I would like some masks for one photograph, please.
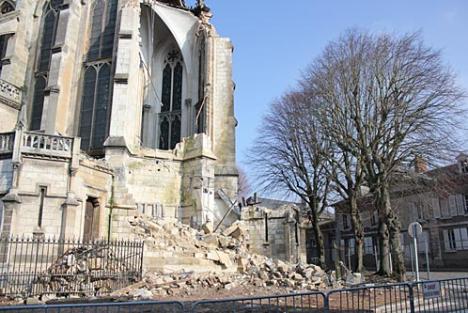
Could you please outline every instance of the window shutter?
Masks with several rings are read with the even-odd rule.
[[[460,194],[457,194],[456,196],[456,200],[458,212],[458,215],[463,215],[465,214],[464,201],[464,195]]]
[[[444,240],[445,251],[451,251],[449,241],[448,232],[447,230],[443,230],[443,234]]]
[[[449,198],[449,212],[451,217],[457,216],[458,214],[456,199],[456,195],[450,195]]]
[[[460,232],[462,244],[461,245],[461,249],[468,249],[468,232],[466,227],[462,228],[460,228]]]
[[[431,201],[433,212],[433,217],[436,218],[440,218],[441,216],[440,207],[439,198],[432,198]]]
[[[462,250],[463,248],[460,228],[457,228],[452,231],[454,231],[456,247],[456,250]]]
[[[440,199],[441,216],[445,218],[448,217],[449,217],[448,200],[447,198],[442,198],[444,199]]]

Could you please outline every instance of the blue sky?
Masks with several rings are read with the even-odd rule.
[[[220,34],[231,38],[235,46],[234,59],[234,79],[236,83],[235,106],[239,125],[237,129],[237,154],[240,165],[245,164],[245,155],[259,129],[262,116],[272,101],[286,90],[294,85],[300,74],[301,69],[305,68],[322,50],[329,41],[335,39],[348,28],[356,27],[378,32],[411,32],[420,30],[426,43],[438,49],[442,49],[444,58],[459,75],[460,84],[468,90],[468,0],[288,0],[206,0],[207,5],[211,8],[214,14],[213,22]]]

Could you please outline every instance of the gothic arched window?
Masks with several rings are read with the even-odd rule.
[[[204,88],[205,88],[205,39],[202,35],[199,56],[199,65],[198,88],[198,102],[195,106],[196,112],[196,133],[204,133],[206,130],[206,125],[205,92]]]
[[[118,0],[112,0],[108,1],[100,0],[96,0],[93,5],[93,14],[91,26],[90,45],[87,55],[87,59],[85,63],[85,74],[83,80],[82,102],[80,116],[79,136],[82,138],[81,145],[82,149],[92,153],[102,153],[102,147],[108,133],[110,111],[112,96],[111,82],[113,77],[112,72],[112,58],[113,54]]]
[[[0,76],[2,71],[3,65],[3,61],[4,59],[7,55],[8,43],[11,36],[12,38],[12,34],[6,34],[0,36]]]
[[[50,68],[52,49],[55,42],[56,35],[61,5],[63,4],[63,0],[51,0],[45,5],[43,13],[43,20],[40,44],[38,54],[39,56],[36,63],[35,83],[30,122],[30,130],[37,130],[41,129],[41,122],[43,110],[44,99],[44,95],[47,84]]]
[[[15,9],[14,5],[8,1],[3,1],[5,2],[0,3],[0,12],[2,15],[5,14],[9,13],[14,11]]]
[[[159,120],[160,125],[159,148],[165,150],[170,149],[174,149],[177,143],[179,143],[181,139],[181,115],[182,101],[183,79],[183,61],[180,52],[176,50],[172,50],[165,59],[162,80],[162,98],[161,111]]]

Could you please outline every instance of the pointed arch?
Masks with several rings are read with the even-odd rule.
[[[1,15],[9,13],[15,11],[15,5],[13,2],[6,0],[2,1],[0,1],[0,13]]]
[[[80,112],[79,135],[82,139],[81,144],[81,148],[91,154],[96,155],[103,155],[103,145],[109,130],[109,119],[112,100],[112,84],[113,76],[112,67],[118,5],[118,0],[95,0],[92,4],[92,15],[89,39],[89,48],[86,56],[85,69],[82,86],[82,100]]]
[[[174,149],[176,144],[180,142],[181,138],[182,93],[183,83],[183,59],[181,53],[177,48],[172,48],[167,54],[164,63],[162,86],[162,100],[161,111],[159,115],[160,125],[160,132],[159,149]]]
[[[38,57],[36,61],[36,67],[33,97],[30,120],[30,130],[40,130],[42,127],[41,123],[43,111],[43,107],[45,94],[44,94],[47,84],[50,68],[52,53],[52,48],[55,42],[60,12],[61,5],[63,5],[63,0],[51,0],[45,4],[43,11],[40,44],[38,50]]]

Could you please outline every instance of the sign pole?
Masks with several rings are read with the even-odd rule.
[[[430,272],[429,256],[428,247],[428,239],[426,235],[425,240],[425,245],[426,257],[427,273],[427,277],[429,281],[431,279]]]
[[[414,233],[413,239],[414,247],[415,263],[416,277],[416,281],[418,282],[420,281],[419,272],[418,252],[417,241],[417,226],[415,225],[413,225]]]
[[[417,240],[423,233],[422,225],[417,222],[414,222],[409,225],[408,229],[408,233],[413,239],[414,257],[415,263],[416,281],[420,282],[419,267],[418,244]],[[426,246],[426,252],[427,250],[427,244]]]

